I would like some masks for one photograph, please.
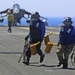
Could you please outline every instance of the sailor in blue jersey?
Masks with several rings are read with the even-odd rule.
[[[36,12],[32,14],[30,24],[30,29],[29,33],[25,38],[26,41],[28,38],[29,37],[30,38],[29,43],[32,44],[36,43],[40,41],[40,44],[39,44],[36,46],[37,52],[40,56],[40,62],[43,62],[44,58],[44,55],[41,49],[40,50],[41,47],[41,42],[43,41],[45,33],[45,26],[43,21],[41,19],[40,21],[40,16],[38,12]],[[22,62],[25,63],[27,65],[29,65],[29,59],[30,61],[31,53],[30,49],[29,47],[26,53],[27,58],[27,62]]]
[[[72,27],[72,21],[70,17],[66,17],[63,22],[64,23],[63,27],[62,25],[59,33],[59,38],[58,42],[59,50],[57,51],[58,61],[59,59],[59,64],[56,66],[61,66],[62,63],[63,65],[63,67],[61,67],[65,69],[68,68],[68,59],[71,52],[72,51],[75,44],[75,29],[73,25]]]

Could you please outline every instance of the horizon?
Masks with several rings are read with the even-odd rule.
[[[63,23],[64,17],[48,17],[48,20],[47,21],[49,26],[58,26],[63,24],[62,21]],[[28,26],[30,24],[26,23],[26,19],[22,18],[21,20],[21,24],[17,23],[18,25],[23,26]],[[7,18],[5,16],[4,21],[5,22],[0,23],[0,27],[2,25],[7,25],[8,23],[7,22]],[[73,25],[75,25],[75,17],[72,17]]]

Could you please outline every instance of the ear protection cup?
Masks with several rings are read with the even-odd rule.
[[[40,18],[40,16],[38,12],[36,12],[32,14],[31,17],[31,18],[35,19]]]
[[[73,23],[70,17],[65,17],[64,21],[63,22],[65,25],[65,22],[70,22],[72,24]]]

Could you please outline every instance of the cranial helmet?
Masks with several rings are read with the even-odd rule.
[[[32,19],[36,19],[40,18],[40,16],[38,12],[33,12],[35,13],[32,13],[31,17]]]
[[[64,21],[63,22],[65,25],[65,22],[70,22],[72,25],[73,21],[72,23],[71,17],[65,17]]]
[[[9,14],[11,14],[11,11],[9,10],[6,12]]]

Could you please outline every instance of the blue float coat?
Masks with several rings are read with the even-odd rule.
[[[75,28],[71,25],[68,29],[65,25],[61,27],[59,35],[59,41],[58,42],[63,45],[70,45],[75,44]]]
[[[39,41],[44,38],[45,32],[45,26],[43,22],[39,19],[35,21],[33,20],[31,21],[30,26],[30,30],[29,34],[32,39],[35,40],[39,40]]]

